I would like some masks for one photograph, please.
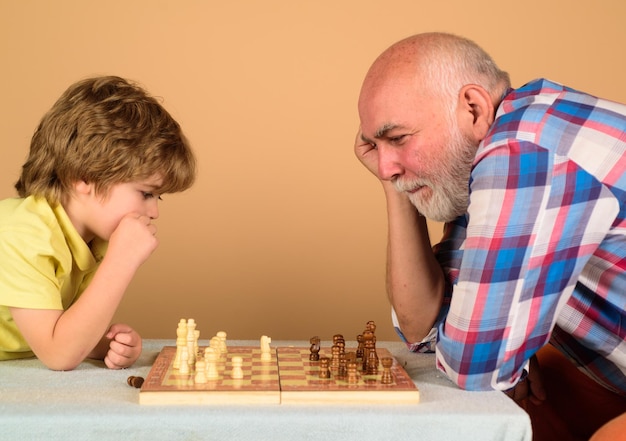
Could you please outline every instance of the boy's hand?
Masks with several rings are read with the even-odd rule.
[[[155,236],[157,230],[150,217],[134,213],[130,213],[123,217],[115,230],[110,237],[107,255],[112,254],[118,259],[132,265],[137,268],[145,262],[158,245],[158,240]]]
[[[104,362],[107,367],[111,369],[122,369],[130,366],[138,359],[141,354],[142,348],[142,340],[139,334],[129,326],[124,324],[113,324],[106,333],[105,338],[110,339],[109,348],[104,358]]]

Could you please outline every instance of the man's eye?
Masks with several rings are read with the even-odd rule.
[[[401,135],[397,136],[391,137],[389,139],[390,143],[397,144],[399,144],[405,139],[406,135]]]

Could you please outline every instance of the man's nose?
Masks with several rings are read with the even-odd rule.
[[[378,167],[379,177],[384,180],[391,180],[403,174],[404,169],[400,162],[398,152],[391,148],[380,144],[378,150],[379,158]]]

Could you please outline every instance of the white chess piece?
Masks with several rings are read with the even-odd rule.
[[[226,354],[227,352],[227,345],[226,340],[227,336],[226,332],[222,331],[220,331],[215,335],[218,337],[220,344],[220,346],[219,346],[221,354]]]
[[[234,379],[243,379],[244,375],[243,374],[242,365],[243,361],[242,357],[238,356],[233,356],[231,362],[232,362],[232,366],[231,377]]]
[[[263,335],[260,340],[261,356],[261,361],[266,362],[271,361],[271,347],[270,349],[271,338],[267,336]]]
[[[202,384],[207,383],[207,379],[205,367],[205,361],[203,360],[198,360],[195,367],[196,371],[194,382],[198,384]]]
[[[221,352],[220,347],[221,344],[220,341],[219,337],[215,336],[211,338],[211,339],[209,342],[209,347],[211,347],[215,352],[219,354]]]
[[[184,345],[181,349],[181,357],[179,370],[180,374],[189,374],[190,370],[189,363],[189,356],[188,347]]]
[[[206,362],[206,378],[209,380],[214,380],[219,378],[219,372],[217,367],[217,363],[218,355],[214,349],[210,347],[205,349],[204,357]]]
[[[183,346],[186,346],[187,342],[186,338],[187,334],[187,328],[186,319],[180,319],[177,329],[176,352],[175,358],[173,364],[173,369],[179,369],[181,362],[181,350]]]
[[[196,360],[195,351],[196,345],[195,336],[195,332],[196,324],[194,318],[187,319],[187,342],[189,362],[191,366],[195,365],[195,358]]]

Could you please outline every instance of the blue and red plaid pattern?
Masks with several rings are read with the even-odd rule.
[[[594,97],[546,80],[536,80],[519,89],[509,91],[500,106],[491,130],[479,147],[470,179],[470,204],[467,215],[447,225],[443,240],[434,249],[448,276],[450,289],[437,325],[436,350],[438,367],[461,387],[472,390],[509,389],[518,381],[531,356],[549,341],[561,350],[595,380],[617,393],[626,394],[626,106]],[[433,349],[428,341],[409,345],[412,350]]]

